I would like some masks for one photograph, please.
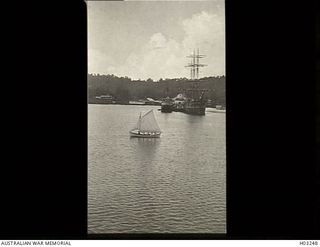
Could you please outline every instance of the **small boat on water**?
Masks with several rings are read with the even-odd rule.
[[[156,138],[160,137],[161,133],[160,127],[159,126],[156,120],[152,109],[142,116],[141,117],[141,112],[138,121],[134,128],[129,132],[131,137],[135,137],[152,138]]]

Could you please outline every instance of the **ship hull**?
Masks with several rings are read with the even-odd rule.
[[[140,134],[130,133],[130,137],[141,138],[159,138],[160,136],[160,134],[151,135],[147,134]]]
[[[138,130],[132,130],[134,131],[130,131],[130,137],[145,138],[159,138],[161,134],[162,133],[157,132],[159,133],[154,132],[150,133],[146,132],[145,133],[137,131]]]
[[[197,115],[205,115],[205,111],[206,107],[205,103],[204,103],[200,101],[190,101],[192,102],[187,102],[185,106],[184,112],[188,114]]]
[[[172,105],[161,105],[161,112],[166,113],[171,113],[173,109]]]
[[[199,108],[187,107],[184,112],[188,114],[197,115],[205,115],[205,108]]]
[[[178,112],[184,112],[184,108],[174,108],[173,111]]]

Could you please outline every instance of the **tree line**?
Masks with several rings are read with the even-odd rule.
[[[126,102],[124,101],[152,98],[158,100],[168,96],[172,98],[183,92],[183,89],[191,88],[194,84],[194,81],[186,78],[161,79],[157,81],[151,79],[143,80],[136,80],[126,77],[119,77],[114,75],[110,75],[88,74],[88,91],[89,103],[95,102],[95,96],[108,95],[114,96],[115,100]],[[218,76],[216,77],[205,77],[197,80],[199,88],[208,90],[205,94],[206,98],[211,100],[217,104],[225,105],[225,76]]]

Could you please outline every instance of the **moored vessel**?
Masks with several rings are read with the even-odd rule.
[[[171,98],[167,97],[164,99],[163,100],[161,104],[161,112],[166,113],[171,113],[173,109],[173,100]]]
[[[206,104],[206,100],[204,97],[204,93],[208,90],[203,89],[199,89],[194,86],[195,87],[186,90],[186,100],[184,110],[185,113],[196,115],[205,115]]]
[[[188,114],[201,115],[205,115],[205,112],[207,100],[204,97],[204,93],[209,90],[199,88],[199,68],[202,67],[207,66],[204,64],[200,64],[199,59],[204,57],[204,55],[200,55],[199,52],[199,48],[196,55],[195,50],[192,55],[191,55],[187,57],[191,58],[191,63],[189,63],[186,67],[190,67],[191,77],[191,81],[192,85],[190,88],[183,90],[185,91],[184,95],[185,97],[184,112]]]

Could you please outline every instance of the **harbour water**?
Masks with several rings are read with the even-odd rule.
[[[226,233],[226,149],[225,126],[225,113],[207,111],[205,116],[194,116],[179,112],[163,113],[157,110],[159,106],[101,105],[88,105],[88,233]],[[140,112],[145,112],[153,108],[156,119],[163,133],[159,139],[129,138],[129,130],[136,124]]]

